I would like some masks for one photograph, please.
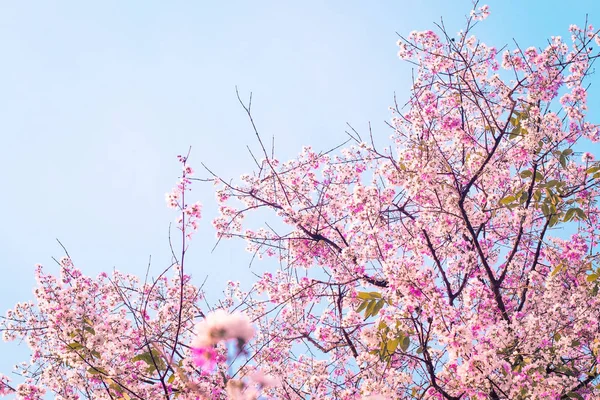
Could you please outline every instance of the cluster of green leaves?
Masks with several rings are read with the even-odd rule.
[[[396,323],[396,326],[392,328],[387,325],[385,321],[380,321],[377,326],[380,343],[379,348],[371,351],[371,353],[379,356],[381,360],[389,362],[393,354],[399,349],[406,353],[410,345],[410,333],[399,330],[399,323]],[[359,292],[358,296],[362,301],[356,312],[364,311],[365,315],[365,319],[376,316],[385,304],[390,304],[379,292]]]
[[[600,278],[600,269],[596,268],[594,268],[589,262],[589,270],[588,268],[589,273],[586,279],[587,279],[588,282],[597,282]]]
[[[513,130],[509,134],[509,139],[514,139],[520,136],[524,136],[528,133],[527,130],[522,127],[521,122],[528,117],[529,113],[529,107],[522,111],[513,111],[514,116],[510,118],[511,125],[513,126]]]
[[[586,175],[591,175],[591,178],[594,179],[600,179],[600,165],[599,163],[595,163],[587,168],[586,171]]]
[[[383,307],[387,302],[380,293],[376,292],[358,292],[358,296],[362,301],[356,311],[359,313],[364,311],[365,315],[365,319],[371,317],[376,316]]]
[[[541,209],[548,221],[551,228],[561,222],[567,222],[586,219],[586,214],[580,207],[574,204],[578,199],[564,200],[567,183],[563,181],[552,179],[547,181],[543,174],[539,171],[525,170],[520,173],[521,179],[533,179],[535,183],[534,190],[531,194],[533,205]],[[510,139],[525,136],[528,132],[521,124],[529,115],[529,107],[519,111],[514,111],[510,119],[512,130],[509,135]],[[511,208],[525,205],[529,197],[529,186],[526,187],[501,199],[499,204]],[[557,158],[559,164],[563,169],[567,168],[569,157],[574,154],[572,149],[568,148],[563,150],[556,150],[551,153]],[[592,179],[600,179],[600,165],[593,165],[587,169],[586,174],[592,174]],[[540,141],[538,152],[543,148],[544,141]]]
[[[567,182],[562,181],[555,179],[548,180],[541,171],[525,170],[518,175],[525,180],[534,180],[535,185],[531,194],[531,204],[536,208],[540,209],[549,222],[549,227],[553,227],[560,222],[568,222],[578,220],[585,220],[587,217],[583,209],[580,207],[583,200],[575,198],[568,198],[567,189]],[[503,198],[499,201],[500,205],[505,206],[510,209],[524,206],[529,198],[529,185],[525,185],[520,190]],[[558,158],[561,165],[565,168],[569,158],[573,153],[572,149],[566,149],[562,151],[556,150],[555,154]],[[600,178],[600,166],[594,166],[588,168],[587,173],[594,173],[593,178]]]
[[[97,334],[93,328],[93,324],[91,320],[87,317],[83,317],[81,322],[83,327],[72,332],[68,335],[73,341],[67,345],[70,349],[79,353],[83,353],[89,355],[93,358],[100,358],[101,354],[97,351],[93,349],[88,348],[82,344],[87,333],[93,335]]]
[[[378,333],[380,340],[380,345],[378,349],[371,350],[370,353],[380,356],[380,360],[388,362],[391,360],[391,356],[399,349],[403,352],[407,351],[411,343],[409,333],[399,329],[399,325],[398,322],[392,330],[384,321],[380,321],[378,325]]]
[[[163,371],[166,369],[166,365],[160,354],[157,350],[153,349],[152,350],[145,352],[134,357],[131,361],[144,361],[147,365],[147,373],[150,374],[154,373],[158,369],[159,371]]]

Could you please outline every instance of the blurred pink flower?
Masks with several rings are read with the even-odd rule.
[[[192,348],[192,357],[194,364],[202,370],[207,372],[211,372],[215,368],[216,364],[216,352],[214,348],[210,347],[202,347],[198,348]]]

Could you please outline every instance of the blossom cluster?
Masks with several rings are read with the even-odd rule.
[[[198,223],[201,218],[202,205],[198,202],[192,204],[188,204],[185,199],[186,191],[191,190],[191,178],[194,174],[194,171],[188,163],[189,152],[187,156],[178,155],[178,159],[183,168],[181,178],[174,188],[169,192],[165,196],[166,201],[169,208],[180,210],[181,212],[176,222],[177,222],[180,230],[185,233],[186,239],[191,239],[192,235],[198,230]]]

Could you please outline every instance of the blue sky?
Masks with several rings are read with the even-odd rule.
[[[250,126],[234,95],[236,84],[243,95],[253,90],[254,117],[265,138],[274,135],[280,159],[292,158],[304,144],[325,150],[345,140],[345,122],[363,130],[370,120],[377,135],[388,135],[385,125],[394,92],[406,99],[410,82],[410,66],[397,59],[396,32],[429,29],[443,16],[450,33],[459,30],[471,4],[468,0],[376,1],[296,1],[265,1],[193,2],[129,1],[77,2],[4,2],[0,4],[0,138],[0,169],[5,196],[0,197],[0,312],[32,297],[34,263],[41,263],[54,270],[51,256],[62,256],[56,237],[68,247],[77,265],[90,276],[111,268],[142,274],[151,254],[155,273],[170,261],[166,230],[176,215],[165,207],[164,195],[172,186],[179,172],[175,156],[193,146],[191,164],[205,163],[222,176],[235,178],[253,168],[245,145],[257,148]],[[522,46],[543,45],[550,35],[566,35],[569,23],[583,24],[587,12],[600,28],[600,5],[595,1],[537,1],[489,0],[492,16],[475,31],[483,40],[500,48],[516,39]],[[207,275],[215,299],[227,279],[249,281],[249,256],[241,242],[224,243],[210,254],[215,239],[209,221],[216,214],[210,185],[197,185],[194,193],[205,206],[203,225],[190,254],[188,269],[199,281]],[[26,349],[0,342],[0,371],[9,372],[11,366],[29,353]],[[590,105],[592,119],[598,115],[599,97],[593,84]],[[259,273],[263,266],[258,262],[252,269]]]

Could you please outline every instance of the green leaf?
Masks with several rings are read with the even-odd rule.
[[[586,278],[586,281],[589,282],[593,282],[597,280],[598,280],[599,275],[596,273],[591,273],[593,274],[589,274]]]
[[[526,170],[522,172],[521,171],[520,176],[523,178],[527,178],[532,176],[533,174],[531,170]]]
[[[374,299],[382,298],[381,294],[377,292],[358,292],[358,297],[365,300],[370,299]]]
[[[563,221],[567,222],[573,219],[573,217],[575,214],[575,208],[570,208],[566,213],[563,218]]]
[[[562,167],[565,168],[566,168],[567,164],[567,160],[565,156],[563,155],[561,155],[559,159],[559,161]]]
[[[589,167],[586,171],[587,174],[592,174],[596,172],[600,171],[600,165],[596,165]]]
[[[400,344],[402,351],[406,352],[410,345],[410,338],[407,336],[405,336],[402,340]]]
[[[582,396],[575,392],[569,392],[568,394],[567,392],[567,397],[580,400],[585,400]]]
[[[386,302],[382,299],[378,301],[376,301],[376,304],[373,309],[371,314],[372,316],[376,316],[378,313],[383,307],[385,303]]]
[[[365,312],[365,318],[369,318],[372,314],[374,308],[375,308],[377,301],[373,300],[368,300],[368,305]]]
[[[176,376],[174,375],[176,374],[172,374],[168,379],[167,382],[171,384],[172,383],[174,382]]]
[[[122,388],[120,385],[113,381],[113,382],[109,384],[109,388],[110,388],[115,391],[121,393],[123,389]]]
[[[399,339],[393,339],[395,340],[391,340],[387,341],[386,346],[386,347],[388,354],[393,354],[398,346],[399,344]]]
[[[75,350],[80,350],[86,348],[83,345],[77,342],[73,342],[67,345],[70,349]]]
[[[528,193],[524,191],[523,191],[520,196],[519,201],[522,205],[523,204],[527,201],[528,197]]]
[[[386,353],[386,343],[385,341],[381,341],[380,343],[380,347],[379,352],[380,355],[383,359],[383,357]]]
[[[367,306],[369,304],[369,300],[364,300],[359,306],[356,311],[358,313],[362,312]]]
[[[92,327],[88,326],[84,326],[83,329],[85,331],[93,335],[95,335],[95,331]]]
[[[500,200],[499,203],[502,205],[508,205],[512,203],[516,200],[515,196],[510,195]]]
[[[107,375],[107,373],[104,369],[96,367],[92,367],[94,368],[88,368],[87,372],[92,375],[98,375],[100,374]]]
[[[564,267],[565,266],[561,263],[562,264],[558,264],[554,269],[551,274],[552,277],[556,275],[560,272],[561,272]]]
[[[160,355],[154,348],[151,352],[146,352],[138,355],[132,358],[132,361],[144,361],[149,367],[149,371],[153,372],[157,366],[159,370],[165,370],[166,366]]]
[[[546,218],[548,218],[550,215],[550,211],[549,207],[545,202],[541,207],[543,213]]]
[[[578,219],[581,220],[585,220],[587,217],[585,213],[582,209],[578,208],[575,208],[575,214],[576,214]]]
[[[509,134],[509,139],[514,139],[519,136],[521,136],[522,129],[518,128],[514,128]]]
[[[370,296],[368,292],[358,292],[357,297],[364,300],[369,299],[370,299]]]
[[[573,154],[573,150],[569,148],[570,149],[566,149],[562,151],[562,155],[568,156],[572,154]]]

